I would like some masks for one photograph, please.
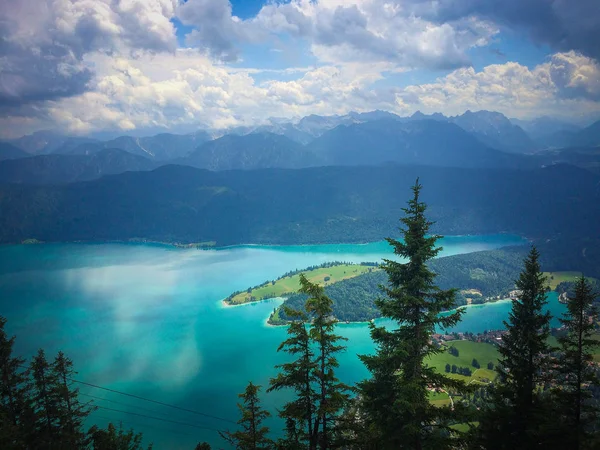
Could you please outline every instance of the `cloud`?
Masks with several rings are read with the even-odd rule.
[[[0,105],[5,108],[78,95],[92,88],[90,84],[94,75],[94,67],[84,63],[84,57],[88,52],[98,51],[113,54],[141,51],[174,51],[176,44],[174,29],[169,19],[173,16],[177,0],[50,0],[0,0],[1,18],[0,23]]]
[[[411,12],[440,23],[474,16],[485,20],[489,20],[498,25],[522,32],[538,43],[545,44],[556,50],[563,51],[573,50],[598,60],[600,59],[600,12],[597,0],[485,0],[441,0],[434,2],[426,0],[412,0]]]
[[[409,86],[394,93],[399,108],[406,111],[418,109],[428,112],[442,111],[448,114],[459,114],[468,109],[484,109],[500,111],[510,116],[525,117],[533,117],[541,115],[561,115],[566,116],[588,112],[600,111],[600,106],[596,100],[600,91],[600,66],[592,59],[573,52],[553,54],[549,61],[531,69],[516,62],[490,65],[478,72],[471,68],[459,69],[433,83]]]
[[[397,70],[394,64],[362,62],[283,70],[285,77],[295,77],[290,80],[271,79],[259,82],[253,76],[257,70],[234,68],[214,64],[209,57],[196,50],[182,49],[174,53],[146,54],[134,59],[111,57],[99,52],[88,56],[85,61],[99,68],[94,81],[95,90],[76,96],[47,102],[38,113],[46,125],[50,121],[64,131],[81,134],[107,130],[119,130],[124,133],[161,128],[188,132],[203,127],[218,128],[265,123],[269,117],[296,117],[311,114],[344,114],[352,110],[363,111],[382,109],[408,116],[418,110],[429,113],[460,114],[466,110],[497,110],[511,117],[527,118],[542,115],[565,115],[600,112],[600,103],[592,98],[598,95],[600,69],[595,61],[574,52],[558,53],[533,69],[515,62],[489,65],[477,72],[473,67],[457,69],[431,83],[415,84],[401,88],[393,86],[381,87],[380,82]],[[29,118],[0,118],[0,129],[12,130],[34,125]]]
[[[177,14],[182,23],[196,27],[187,37],[187,42],[207,51],[209,55],[224,61],[236,61],[240,58],[239,45],[243,43],[264,41],[276,35],[285,35],[306,40],[310,45],[315,56],[323,62],[391,62],[406,67],[447,69],[469,65],[468,50],[474,47],[485,45],[498,31],[491,23],[473,18],[461,18],[453,22],[440,24],[417,17],[400,7],[383,0],[375,0],[347,2],[328,0],[313,1],[307,0],[293,0],[288,3],[267,3],[255,17],[244,21],[232,15],[232,8],[229,0],[189,0],[179,7]]]

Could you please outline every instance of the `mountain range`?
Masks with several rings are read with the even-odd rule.
[[[270,168],[300,168],[333,165],[379,165],[391,163],[405,165],[421,165],[472,168],[532,168],[561,163],[568,163],[600,173],[600,121],[582,129],[553,119],[543,118],[528,122],[508,119],[500,113],[487,111],[467,112],[459,116],[447,117],[439,113],[428,115],[418,112],[409,117],[401,117],[385,111],[374,111],[366,113],[351,113],[341,116],[322,116],[312,115],[293,121],[271,119],[271,124],[252,128],[236,128],[225,134],[204,130],[184,135],[166,133],[145,137],[122,136],[105,142],[90,138],[63,136],[49,132],[40,132],[8,142],[0,143],[0,182],[46,184],[88,180],[108,174],[150,169],[169,164],[186,165],[215,171],[237,169],[248,170]],[[558,142],[567,140],[571,146],[541,150],[548,139]],[[116,148],[136,158],[114,153]]]

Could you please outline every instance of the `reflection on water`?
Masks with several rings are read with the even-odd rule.
[[[211,251],[185,250],[161,246],[104,244],[94,245],[62,244],[0,247],[0,312],[9,319],[8,331],[18,335],[17,349],[29,356],[41,345],[51,354],[61,349],[74,359],[82,380],[217,416],[237,420],[237,395],[250,380],[267,387],[274,365],[283,362],[276,349],[285,336],[285,328],[266,327],[265,320],[278,301],[269,301],[237,308],[223,308],[220,301],[230,293],[278,276],[286,271],[334,260],[357,262],[374,261],[391,256],[386,242],[361,245],[340,245],[273,247],[243,246]],[[93,417],[98,424],[119,420],[140,430],[160,448],[193,448],[200,439],[222,444],[215,432],[171,424],[167,425],[149,419],[100,409]],[[349,338],[348,350],[340,360],[340,377],[351,384],[367,375],[356,355],[373,350],[366,326],[354,324],[340,326],[340,333]],[[503,236],[469,236],[446,238],[443,243],[447,255],[522,243],[521,237]],[[509,309],[498,306],[470,308],[462,325],[474,332],[501,321]],[[82,387],[82,393],[126,404],[115,408],[114,403],[98,400],[98,404],[122,410],[137,411],[148,404],[89,387]],[[156,414],[168,414],[169,419],[214,428],[223,428],[223,422],[153,405]],[[264,395],[264,404],[274,413],[286,396],[280,393]]]

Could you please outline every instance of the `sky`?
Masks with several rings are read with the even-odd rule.
[[[573,121],[600,117],[600,3],[596,0],[267,0],[0,0],[0,138],[12,138],[49,128],[66,134],[85,135],[103,132],[134,134],[162,131],[186,132],[207,128],[222,128],[269,123],[270,118],[296,118],[311,114],[329,115],[385,109],[406,117],[418,110],[427,113],[461,114],[467,110],[494,110],[522,120],[546,115]]]

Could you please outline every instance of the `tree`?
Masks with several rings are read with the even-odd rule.
[[[201,442],[196,445],[195,450],[211,450],[211,445],[206,442]]]
[[[487,367],[488,370],[492,370],[494,369],[494,365],[493,362],[488,362]]]
[[[270,416],[270,413],[260,407],[260,401],[258,395],[261,387],[250,382],[247,386],[244,392],[238,395],[243,401],[237,405],[242,415],[238,423],[242,429],[234,432],[218,432],[221,436],[238,450],[248,450],[269,449],[273,447],[273,442],[266,436],[269,432],[269,428],[263,425],[264,420]]]
[[[29,418],[25,412],[28,407],[26,385],[28,372],[22,370],[25,364],[25,358],[12,356],[15,336],[9,338],[5,330],[6,319],[0,316],[0,434],[0,448],[7,449],[17,449],[26,448],[27,427],[29,426]]]
[[[476,368],[476,369],[480,368],[480,365],[477,359],[475,358],[473,358],[472,362],[472,366]]]
[[[555,391],[558,409],[557,414],[551,416],[557,419],[552,428],[556,431],[554,438],[560,442],[562,447],[576,450],[589,440],[589,426],[597,416],[597,406],[589,401],[591,393],[585,386],[598,385],[600,380],[591,366],[593,359],[594,348],[599,347],[599,342],[593,339],[594,331],[594,319],[598,315],[593,303],[597,295],[586,278],[582,275],[575,284],[574,295],[567,297],[567,311],[560,320],[566,331],[564,335],[559,336],[560,351],[558,375],[559,385]]]
[[[54,386],[56,398],[57,408],[57,413],[59,421],[57,432],[61,448],[76,448],[83,447],[86,442],[86,435],[83,430],[83,423],[92,411],[92,409],[89,404],[82,404],[79,400],[79,389],[73,387],[72,378],[76,373],[73,367],[73,362],[60,350],[52,366],[52,378],[57,384]]]
[[[286,420],[289,432],[291,428],[291,420],[295,429],[299,425],[301,429],[297,434],[298,441],[307,441],[310,449],[315,449],[317,445],[318,433],[318,424],[315,420],[317,415],[317,394],[314,387],[317,381],[315,373],[317,367],[311,347],[309,334],[306,328],[306,315],[301,312],[284,306],[284,311],[287,317],[292,319],[287,328],[288,338],[279,346],[278,351],[284,351],[296,357],[294,361],[276,366],[280,371],[276,377],[270,380],[270,386],[267,392],[275,391],[285,388],[293,390],[296,395],[295,400],[286,403],[280,412],[280,416]]]
[[[56,388],[57,381],[56,376],[53,372],[51,366],[47,360],[43,349],[39,349],[37,354],[34,357],[30,365],[30,370],[32,377],[32,401],[36,418],[36,423],[37,435],[35,439],[39,448],[53,448],[57,445],[58,439],[57,435],[59,426],[59,409]]]
[[[309,334],[310,338],[316,345],[314,374],[317,384],[318,407],[316,412],[315,431],[320,427],[318,443],[320,448],[324,450],[331,448],[334,444],[336,432],[335,424],[337,416],[341,412],[349,398],[347,392],[350,388],[339,381],[335,374],[335,370],[339,365],[336,355],[345,350],[345,346],[337,344],[346,339],[334,333],[337,321],[332,315],[332,300],[324,294],[324,288],[308,281],[305,275],[300,273],[300,287],[299,292],[306,294],[309,298],[306,302],[306,311],[312,318]]]
[[[135,433],[133,429],[125,431],[121,422],[118,429],[111,423],[109,423],[106,429],[101,429],[94,425],[88,432],[90,436],[92,450],[143,450],[143,446],[142,443],[143,437],[142,433]],[[152,450],[152,445],[149,445],[148,450]]]
[[[508,322],[503,322],[507,330],[498,348],[500,356],[496,369],[499,376],[499,381],[490,392],[491,403],[482,418],[480,428],[482,443],[486,448],[529,449],[537,446],[540,438],[539,428],[544,414],[544,406],[538,387],[545,377],[547,372],[550,349],[548,345],[550,315],[542,310],[546,302],[546,278],[541,271],[538,250],[533,246],[524,262],[524,268],[516,283],[516,288],[521,292],[520,299],[514,299]]]
[[[441,249],[435,245],[440,236],[428,234],[432,223],[425,218],[426,204],[420,201],[421,186],[417,180],[412,189],[413,197],[404,210],[406,216],[400,220],[405,227],[400,229],[404,242],[387,238],[396,255],[407,261],[384,260],[382,267],[388,277],[389,285],[381,287],[387,298],[377,299],[376,304],[383,316],[397,322],[397,329],[391,330],[371,324],[371,336],[377,347],[376,354],[360,357],[372,375],[371,379],[359,383],[359,392],[363,401],[363,407],[375,428],[379,429],[381,448],[407,448],[419,450],[423,448],[448,448],[451,442],[449,420],[457,413],[448,407],[436,408],[429,403],[428,389],[433,388],[457,391],[464,390],[464,383],[437,372],[426,363],[429,357],[444,350],[437,349],[431,341],[431,337],[437,327],[446,328],[453,326],[461,319],[462,309],[440,317],[441,311],[452,310],[455,305],[456,290],[440,290],[435,284],[435,274],[427,267],[427,262],[437,256]]]
[[[451,368],[450,364],[447,363],[445,366],[445,371],[446,373],[450,373],[451,372]]]

